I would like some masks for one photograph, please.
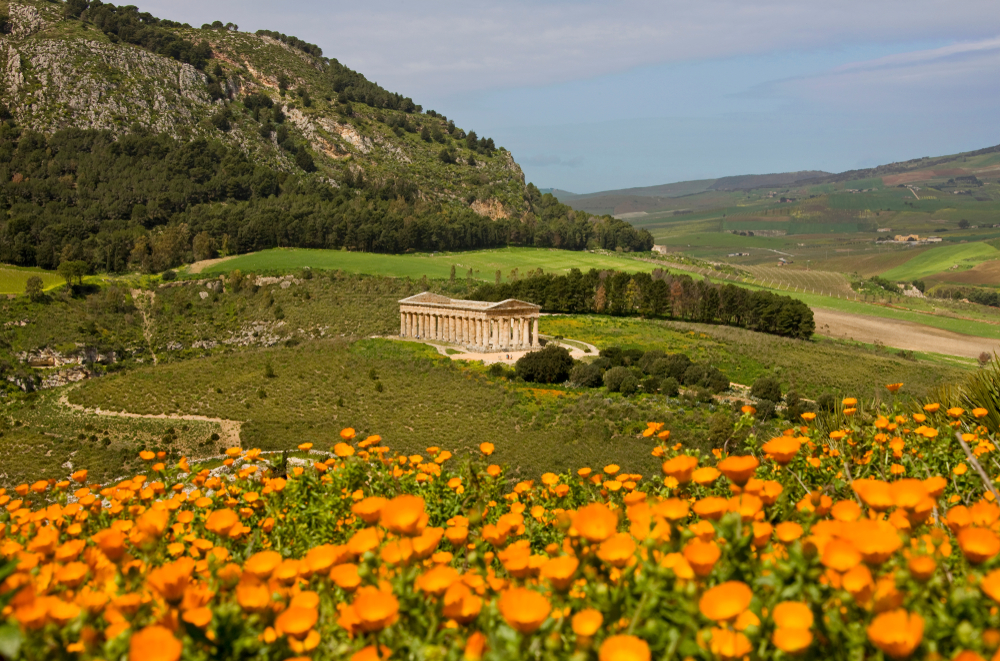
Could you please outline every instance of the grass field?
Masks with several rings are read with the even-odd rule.
[[[28,279],[32,276],[37,276],[42,279],[44,288],[48,289],[64,283],[63,279],[54,272],[36,268],[24,268],[0,264],[0,294],[19,294],[23,293]]]
[[[928,285],[942,283],[965,285],[976,285],[995,286],[1000,285],[1000,260],[994,259],[978,264],[971,269],[960,271],[946,271],[926,277]]]
[[[908,281],[922,278],[946,271],[957,265],[959,269],[972,267],[980,263],[990,260],[1000,258],[1000,251],[988,244],[981,242],[970,243],[938,247],[922,252],[903,264],[883,273],[882,276],[890,280],[903,281]]]
[[[496,459],[520,473],[533,476],[540,470],[561,470],[582,465],[601,466],[619,457],[623,466],[648,473],[658,467],[649,452],[654,443],[636,438],[648,420],[668,420],[682,441],[691,430],[703,429],[711,412],[706,408],[670,408],[663,397],[623,399],[618,394],[609,398],[603,390],[573,391],[550,387],[540,389],[486,376],[485,369],[446,359],[429,347],[415,343],[368,339],[354,344],[338,341],[318,341],[296,346],[250,351],[139,369],[126,374],[90,381],[69,395],[73,403],[145,413],[193,413],[242,421],[243,447],[259,447],[266,450],[293,449],[302,442],[315,442],[317,448],[328,449],[342,427],[352,426],[362,434],[381,434],[393,448],[417,453],[432,445],[471,452],[486,440],[497,445]],[[266,364],[273,365],[274,378],[264,377]]]
[[[450,253],[391,255],[325,250],[291,249],[273,249],[241,256],[214,265],[204,271],[206,275],[230,272],[236,269],[253,272],[290,271],[305,267],[395,277],[446,279],[450,277],[452,265],[456,270],[456,279],[465,279],[471,267],[474,279],[492,282],[498,269],[505,281],[515,267],[522,278],[527,271],[541,268],[545,273],[564,273],[575,267],[585,272],[591,268],[624,270],[632,272],[650,270],[654,268],[643,263],[610,254],[530,248],[508,248],[503,249]]]
[[[810,291],[833,296],[837,294],[846,295],[852,293],[849,281],[844,275],[830,271],[823,271],[795,269],[784,267],[745,266],[744,269],[752,274],[758,281],[778,283],[785,288],[791,287],[795,290]]]

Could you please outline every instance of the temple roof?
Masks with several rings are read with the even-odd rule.
[[[441,295],[428,292],[423,292],[399,301],[399,305],[413,305],[456,310],[479,311],[484,312],[503,311],[508,309],[527,310],[536,312],[540,311],[540,306],[527,302],[514,299],[508,299],[498,302],[475,301],[460,299],[454,299]]]

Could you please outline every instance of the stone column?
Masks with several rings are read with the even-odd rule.
[[[473,344],[472,320],[468,313],[463,315],[462,320],[461,330],[463,337],[462,341],[464,345],[469,346]]]
[[[438,341],[443,340],[444,338],[443,316],[439,313],[435,315],[435,336]]]
[[[510,319],[506,317],[502,317],[499,321],[500,335],[500,348],[504,350],[509,349],[510,329]]]
[[[457,324],[457,317],[451,316],[449,319],[449,329],[451,341],[454,342],[458,341]]]
[[[457,341],[463,345],[468,344],[467,319],[465,313],[461,313],[457,318],[456,321]]]
[[[474,319],[474,342],[475,346],[479,347],[483,347],[483,323],[482,319]]]
[[[538,326],[539,318],[535,317],[532,321],[533,332],[532,335],[532,346],[538,347],[540,344],[538,332]]]

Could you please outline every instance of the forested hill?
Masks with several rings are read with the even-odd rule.
[[[220,21],[197,28],[98,0],[0,2],[0,261],[53,268],[64,260],[85,261],[91,270],[163,269],[189,259],[287,245],[390,252],[474,248],[513,244],[581,249],[591,247],[649,250],[652,237],[618,220],[575,211],[529,186],[511,154],[487,138],[380,86],[296,37],[264,30],[252,35]]]

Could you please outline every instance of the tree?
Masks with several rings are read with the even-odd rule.
[[[967,229],[971,226],[969,221],[965,219],[961,219],[958,223],[958,227],[961,229]]]
[[[453,284],[456,278],[456,266],[453,264],[451,267],[450,271],[450,275],[449,279]]]
[[[431,142],[432,138],[431,133],[428,127],[424,125],[421,130],[420,135],[421,139],[425,142]]]
[[[215,256],[214,240],[207,231],[202,231],[195,236],[192,244],[194,260],[199,261],[209,259]]]
[[[569,378],[572,382],[581,387],[592,388],[596,388],[601,386],[603,382],[602,378],[603,374],[599,367],[591,363],[578,362],[571,371]]]
[[[776,403],[782,401],[782,393],[780,383],[774,376],[766,375],[759,378],[752,384],[750,393],[752,397],[762,400],[767,400]]]
[[[25,293],[32,302],[39,302],[44,296],[44,284],[42,280],[39,276],[30,276],[27,281],[25,287]]]
[[[302,148],[297,152],[295,159],[296,164],[303,170],[308,173],[314,172],[317,169],[313,158],[306,149]]]
[[[439,160],[443,163],[448,164],[456,164],[456,158],[455,154],[451,150],[446,147],[441,149],[438,155]]]
[[[521,357],[515,364],[515,371],[517,376],[529,382],[549,384],[554,383],[564,383],[569,377],[573,364],[573,360],[568,350],[563,347],[554,344],[550,344],[541,350],[528,353]]]
[[[65,280],[68,287],[72,287],[75,279],[78,285],[82,285],[82,277],[87,274],[88,268],[87,263],[82,260],[67,260],[61,262],[57,270],[60,276]]]
[[[623,366],[617,366],[607,370],[603,376],[603,381],[605,386],[609,392],[620,392],[623,381],[628,377],[632,376],[630,370]]]

